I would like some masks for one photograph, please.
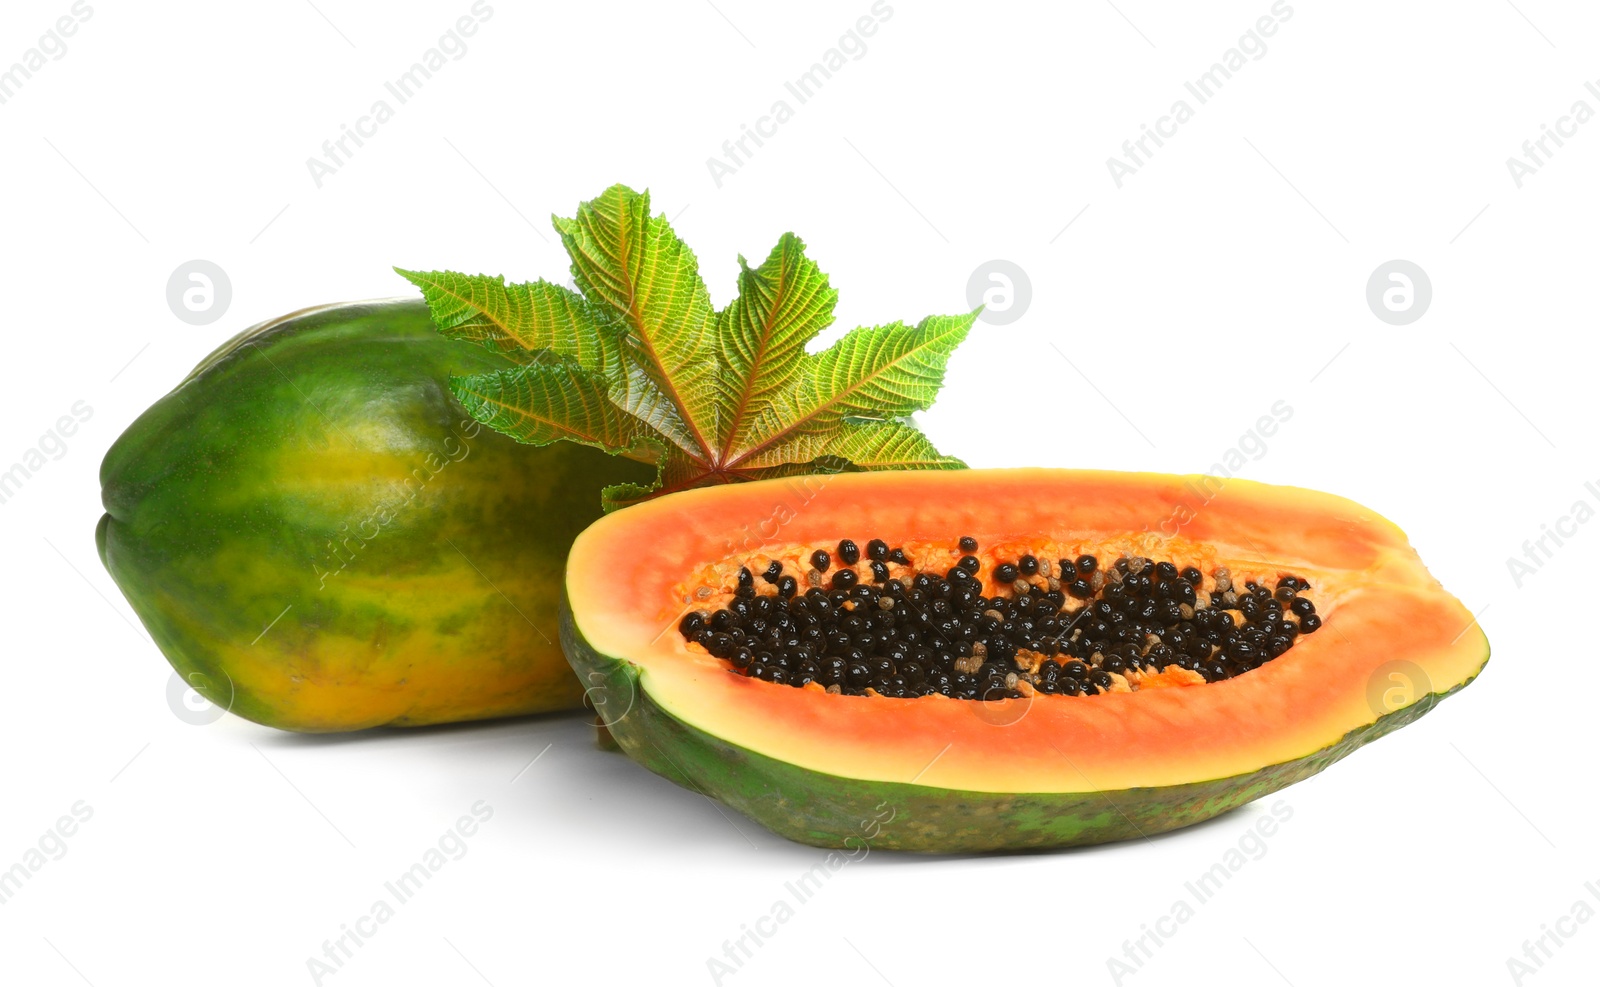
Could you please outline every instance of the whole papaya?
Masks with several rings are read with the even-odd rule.
[[[496,353],[437,335],[421,300],[346,304],[309,309],[252,328],[221,347],[135,421],[110,449],[100,470],[105,510],[96,535],[102,561],[180,676],[211,702],[256,722],[297,731],[344,731],[380,725],[421,725],[575,708],[584,693],[560,650],[558,610],[565,557],[575,536],[600,515],[600,489],[610,483],[648,481],[652,468],[574,443],[524,446],[472,420],[449,392],[448,377],[506,366]]]

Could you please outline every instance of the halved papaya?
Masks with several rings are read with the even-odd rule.
[[[807,476],[688,491],[605,516],[576,539],[565,578],[562,642],[617,745],[652,771],[731,805],[785,837],[811,845],[944,852],[1080,845],[1146,836],[1201,821],[1314,774],[1363,745],[1417,718],[1479,674],[1489,644],[1469,611],[1431,576],[1398,527],[1360,504],[1320,492],[1217,477],[1023,469]]]

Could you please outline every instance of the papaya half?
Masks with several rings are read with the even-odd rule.
[[[345,731],[380,725],[422,725],[578,707],[583,691],[559,651],[559,579],[573,537],[601,514],[600,489],[610,483],[648,481],[652,468],[573,443],[528,447],[476,423],[449,392],[449,375],[486,372],[511,365],[485,348],[439,336],[421,299],[310,308],[251,328],[210,354],[181,384],[142,414],[111,447],[100,470],[105,512],[96,531],[101,558],[153,638],[185,681],[214,704],[259,723],[297,731]]]
[[[617,746],[652,771],[722,801],[789,839],[818,846],[944,852],[1068,846],[1137,838],[1196,823],[1317,773],[1367,743],[1416,719],[1476,677],[1488,659],[1488,642],[1469,611],[1430,575],[1400,529],[1366,507],[1325,493],[1217,477],[1024,469],[794,477],[677,493],[606,516],[577,537],[565,575],[562,642]]]

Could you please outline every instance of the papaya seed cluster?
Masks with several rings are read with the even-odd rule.
[[[739,568],[731,601],[714,611],[691,611],[680,620],[679,633],[739,674],[776,684],[819,688],[834,694],[911,698],[934,695],[969,700],[994,700],[1035,695],[1085,696],[1218,682],[1250,671],[1286,653],[1300,637],[1322,626],[1306,580],[1284,573],[1270,586],[1249,579],[1238,585],[1227,568],[1216,568],[1208,581],[1197,567],[1126,554],[1105,567],[1089,553],[1051,562],[1030,554],[995,563],[985,575],[976,539],[965,535],[957,543],[960,560],[943,573],[921,567],[902,549],[872,538],[863,549],[850,539],[810,552],[808,569],[797,573],[775,559],[757,574],[749,565]]]

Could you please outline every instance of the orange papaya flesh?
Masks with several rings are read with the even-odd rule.
[[[819,846],[848,846],[869,836],[874,846],[936,852],[1075,845],[1133,838],[1197,822],[1315,773],[1363,744],[1420,716],[1477,675],[1488,658],[1487,641],[1470,612],[1432,577],[1397,526],[1358,504],[1321,492],[1209,477],[1025,469],[805,477],[690,491],[609,515],[578,537],[567,567],[562,630],[564,648],[620,748],[662,775],[723,800],[787,837]],[[716,608],[736,596],[740,568],[761,574],[772,561],[809,576],[811,553],[842,540],[886,539],[914,564],[892,572],[943,571],[964,555],[956,540],[964,534],[978,539],[984,594],[1007,592],[992,576],[999,562],[1031,554],[1051,562],[1080,555],[1160,559],[1202,570],[1212,590],[1217,570],[1271,587],[1286,573],[1308,582],[1322,626],[1271,661],[1223,680],[1197,682],[1181,668],[1123,676],[1128,685],[1092,697],[1032,693],[995,701],[832,694],[814,684],[800,689],[744,675],[679,631],[684,614]],[[866,556],[853,567],[870,580]],[[756,593],[778,592],[758,577]]]

